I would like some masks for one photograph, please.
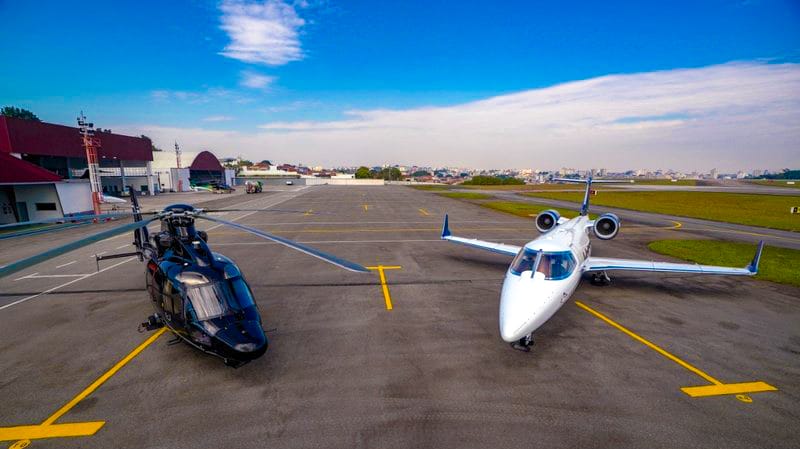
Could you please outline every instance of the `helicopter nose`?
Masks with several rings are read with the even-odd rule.
[[[256,358],[266,352],[268,342],[260,323],[256,321],[244,321],[228,327],[217,335],[241,357],[242,356],[252,359]]]

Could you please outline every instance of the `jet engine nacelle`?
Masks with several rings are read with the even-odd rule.
[[[555,210],[550,209],[542,212],[538,214],[535,221],[536,227],[540,233],[545,233],[553,229],[557,225],[560,218],[560,214]]]
[[[614,238],[618,234],[620,227],[620,219],[615,215],[610,213],[606,213],[597,218],[594,222],[593,231],[596,237],[603,240],[609,240]]]

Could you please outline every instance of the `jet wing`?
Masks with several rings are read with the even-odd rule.
[[[521,247],[510,245],[483,241],[476,239],[470,239],[451,235],[448,223],[448,216],[446,215],[445,217],[441,239],[445,240],[493,252],[510,256],[516,256],[521,249]]]
[[[720,266],[661,262],[623,259],[596,257],[589,257],[585,262],[583,268],[583,272],[611,271],[613,270],[659,272],[684,273],[709,274],[720,275],[744,275],[751,276],[757,274],[758,266],[763,248],[763,240],[759,245],[755,256],[749,265],[744,268],[724,267]]]

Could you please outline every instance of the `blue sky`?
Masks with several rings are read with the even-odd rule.
[[[245,140],[276,138],[263,135],[302,131],[307,141],[293,141],[297,151],[326,145],[326,134],[311,135],[304,123],[347,122],[355,111],[412,111],[433,108],[466,107],[474,102],[611,75],[657,73],[679,69],[696,69],[686,83],[713,67],[729,63],[794,68],[800,57],[800,2],[786,1],[630,2],[551,2],[529,1],[487,2],[338,2],[225,2],[81,2],[82,11],[69,2],[0,2],[0,61],[0,103],[30,108],[46,121],[71,124],[81,108],[96,124],[132,132],[147,131],[165,140],[168,128],[179,138],[194,129],[192,145],[220,144],[205,132],[224,132],[242,147],[217,151],[254,153],[259,144]],[[612,120],[623,124],[653,115],[688,118],[679,108],[652,115],[646,110]],[[442,157],[429,162],[456,164],[453,142],[440,144]],[[342,151],[354,159],[366,157]],[[755,107],[764,118],[763,104]]]

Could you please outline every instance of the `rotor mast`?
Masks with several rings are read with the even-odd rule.
[[[86,153],[92,197],[93,210],[95,215],[100,215],[101,211],[100,206],[103,201],[102,189],[99,170],[98,151],[101,147],[100,139],[96,137],[93,123],[87,122],[82,110],[80,115],[77,119],[79,130]]]

